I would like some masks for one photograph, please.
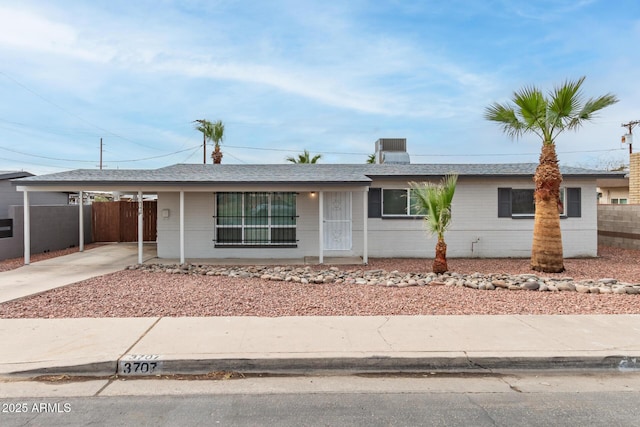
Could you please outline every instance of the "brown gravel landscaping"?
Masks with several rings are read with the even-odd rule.
[[[127,270],[91,279],[30,297],[0,305],[0,318],[130,317],[221,316],[339,316],[390,315],[454,315],[469,314],[486,315],[509,314],[640,314],[640,295],[586,294],[571,292],[510,291],[506,290],[483,291],[452,286],[419,286],[400,288],[360,285],[330,284],[309,284],[220,276],[181,275],[162,273],[147,273],[137,270]],[[634,283],[640,283],[640,251],[601,247],[597,259],[565,259],[566,273],[545,276],[585,279],[613,278]],[[449,259],[450,270],[460,273],[503,273],[516,274],[531,273],[528,259]],[[365,269],[397,270],[401,272],[423,272],[429,270],[431,259],[373,259]],[[362,269],[364,266],[337,266],[341,269]]]

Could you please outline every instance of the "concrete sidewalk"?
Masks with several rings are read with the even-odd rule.
[[[594,315],[558,316],[415,316],[363,317],[290,317],[268,318],[244,317],[177,318],[0,319],[0,376],[56,374],[85,375],[199,374],[217,371],[290,374],[319,373],[454,371],[486,372],[517,369],[603,369],[640,370],[640,315]],[[0,273],[0,303],[116,271],[137,262],[137,245],[120,243],[35,263],[12,271]],[[156,258],[155,245],[145,245],[144,260]]]
[[[114,243],[103,245],[93,249],[40,261],[12,270],[0,273],[0,303],[5,302],[46,291],[98,276],[122,270],[127,266],[137,264],[138,260],[138,248],[137,243]],[[156,244],[144,244],[143,259],[147,260],[156,257]]]
[[[1,376],[56,374],[83,375],[201,374],[216,371],[236,371],[244,373],[274,373],[281,374],[425,371],[488,372],[519,369],[601,369],[640,370],[640,315],[528,316],[400,316],[378,317],[290,317],[268,318],[247,317],[86,319],[0,319],[0,372]]]

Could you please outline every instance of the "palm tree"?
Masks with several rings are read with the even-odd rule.
[[[556,137],[565,130],[577,130],[583,123],[593,119],[596,112],[617,102],[617,97],[611,93],[584,101],[581,89],[585,76],[575,81],[568,80],[553,89],[547,98],[536,86],[526,87],[514,93],[512,103],[494,103],[485,109],[485,118],[499,123],[504,133],[513,138],[517,138],[525,134],[532,133],[543,139],[539,162],[534,175],[535,189],[534,193],[535,211],[531,264],[533,270],[545,272],[564,272],[561,232],[559,216],[560,209],[560,185],[562,180],[555,148]]]
[[[193,121],[196,123],[195,128],[203,134],[203,163],[206,164],[206,144],[207,140],[214,142],[214,150],[212,153],[212,157],[214,164],[220,164],[223,156],[220,150],[220,143],[222,142],[224,135],[224,124],[220,120],[213,122],[203,119]]]
[[[222,159],[223,155],[220,149],[220,145],[223,141],[225,128],[223,123],[220,119],[212,124],[212,129],[211,133],[210,138],[214,143],[214,150],[212,153],[212,157],[214,164],[220,164]]]
[[[298,155],[297,158],[291,156],[286,158],[286,161],[293,163],[306,164],[313,164],[317,163],[318,160],[321,159],[322,155],[320,154],[311,157],[310,153],[305,149],[303,153]]]
[[[370,154],[367,158],[367,164],[375,164],[376,162],[376,154],[374,153],[372,154]]]
[[[451,223],[451,204],[455,192],[457,180],[457,174],[445,176],[441,183],[436,184],[428,182],[422,183],[410,182],[412,203],[419,213],[425,215],[425,223],[430,234],[436,234],[438,239],[435,250],[435,257],[433,262],[432,271],[439,274],[448,271],[446,255],[447,246],[444,239],[444,234]]]

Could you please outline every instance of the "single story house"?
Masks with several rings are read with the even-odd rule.
[[[606,178],[597,180],[598,202],[600,204],[629,204],[630,184],[629,172],[627,170],[626,174],[618,178]]]
[[[372,164],[263,164],[259,165],[209,164],[179,164],[152,170],[78,170],[25,178],[13,182],[24,194],[26,228],[30,193],[56,191],[115,191],[142,196],[152,194],[157,195],[157,251],[160,258],[196,259],[253,258],[286,259],[316,256],[321,264],[326,256],[360,256],[365,264],[369,257],[433,257],[436,239],[426,232],[423,220],[412,206],[409,182],[438,181],[447,174],[459,174],[458,183],[452,207],[452,225],[446,236],[449,257],[529,257],[532,243],[534,205],[533,198],[535,164],[409,164],[398,152],[385,157],[394,161]],[[564,257],[592,257],[597,255],[597,201],[596,178],[620,178],[620,173],[562,166],[562,194],[564,209],[561,215]],[[142,260],[142,242],[139,241],[140,256]],[[143,218],[139,214],[139,231]],[[28,246],[25,237],[25,255]]]

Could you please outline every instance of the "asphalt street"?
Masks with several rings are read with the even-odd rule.
[[[16,381],[0,383],[2,392],[0,426],[38,425],[55,426],[83,425],[138,426],[179,426],[215,425],[252,426],[259,425],[306,426],[413,426],[420,425],[443,426],[632,426],[638,424],[640,405],[640,373],[576,373],[515,372],[492,375],[455,375],[423,374],[396,376],[323,376],[248,378],[208,381],[149,379],[144,380],[118,379],[62,381]]]

